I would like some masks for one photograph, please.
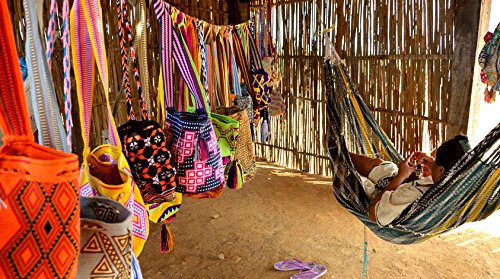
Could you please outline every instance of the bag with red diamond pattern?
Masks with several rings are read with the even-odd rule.
[[[170,139],[168,148],[172,151],[176,160],[177,180],[177,192],[188,194],[202,194],[220,187],[224,182],[224,173],[222,159],[215,132],[209,117],[209,109],[204,90],[190,54],[185,43],[181,38],[177,31],[173,29],[170,6],[167,2],[161,0],[154,3],[154,7],[162,30],[161,59],[163,78],[163,84],[167,114],[165,123],[167,135]],[[174,107],[174,92],[172,58],[176,63],[186,84],[195,100],[196,111],[176,111]],[[182,92],[179,97],[183,97]]]
[[[0,278],[74,278],[76,274],[80,241],[80,222],[78,174],[79,163],[76,155],[61,152],[35,143],[30,124],[14,37],[14,34],[6,1],[0,1],[0,64],[0,75],[3,79],[0,83],[0,126],[4,134],[4,143],[0,151]]]

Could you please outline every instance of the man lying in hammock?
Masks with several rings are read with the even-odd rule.
[[[400,215],[407,207],[421,196],[431,187],[440,180],[444,173],[451,169],[456,162],[469,150],[471,149],[467,137],[459,135],[452,139],[445,142],[437,149],[435,158],[426,155],[416,161],[414,158],[415,153],[398,165],[378,158],[372,158],[361,155],[350,153],[351,159],[357,171],[362,177],[364,184],[366,193],[372,201],[369,210],[369,218],[382,226],[388,225]],[[423,165],[430,169],[431,175],[424,177],[417,177],[414,173],[418,166]]]

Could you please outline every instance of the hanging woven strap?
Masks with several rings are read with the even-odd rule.
[[[261,69],[263,69],[262,61],[256,44],[253,35],[248,36],[249,51],[251,71],[257,71]],[[251,27],[254,21],[252,20],[249,22]]]
[[[126,119],[137,119],[133,107],[133,102],[131,94],[131,86],[129,76],[129,68],[126,43],[130,51],[130,57],[132,61],[134,69],[134,77],[139,97],[139,103],[141,110],[143,120],[149,119],[149,117],[145,102],[142,93],[142,88],[140,78],[138,63],[132,37],[130,23],[128,17],[128,12],[127,5],[125,0],[117,0],[116,5],[117,3],[118,26],[120,38],[120,50],[122,57],[122,64],[124,87],[128,114]]]
[[[118,21],[117,25],[120,39],[119,42],[121,58],[122,70],[122,78],[124,85],[123,89],[125,93],[127,112],[127,120],[135,120],[136,116],[133,107],[133,102],[131,92],[131,88],[129,74],[129,67],[128,62],[126,45],[127,43],[127,39],[125,33],[125,29],[123,21],[123,15],[122,0],[116,0]]]
[[[103,86],[106,104],[106,110],[108,115],[109,137],[110,142],[116,146],[121,146],[118,134],[109,102],[109,85],[106,55],[103,30],[101,9],[99,1],[83,0],[75,0],[71,14],[71,40],[73,52],[73,62],[79,102],[80,110],[80,119],[82,130],[82,135],[85,147],[90,147],[90,123],[92,112],[92,103],[94,88],[94,75],[95,71],[94,60],[95,60],[100,77]],[[78,43],[75,41],[78,37]]]
[[[221,89],[222,89],[219,93],[218,97],[219,101],[219,106],[227,106],[228,102],[227,98],[229,95],[229,66],[227,57],[226,44],[227,36],[228,34],[225,26],[220,26],[217,33],[217,47],[218,55],[217,55],[219,62],[219,75],[221,83]]]
[[[245,59],[244,49],[239,35],[235,32],[234,34],[233,32],[233,42],[235,53],[235,58],[236,62],[239,67],[244,80],[244,82],[247,86],[249,91],[249,93],[252,97],[254,103],[256,102],[254,89],[253,88],[252,84],[253,80],[251,76],[248,60]]]
[[[146,10],[145,0],[139,0],[138,11],[140,18],[139,22],[136,28],[136,39],[138,43],[138,47],[140,63],[141,74],[140,78],[142,87],[142,92],[144,96],[147,111],[151,112],[151,105],[149,85],[149,70],[148,66],[147,37],[146,16],[147,8]]]
[[[35,118],[39,135],[39,143],[62,151],[69,152],[69,148],[66,141],[66,137],[59,113],[55,91],[43,46],[41,38],[39,33],[35,8],[36,4],[34,0],[23,0],[23,5],[25,10],[26,32],[26,53],[28,54],[27,61],[28,70],[32,70],[28,76],[30,84],[30,88],[34,91],[32,95]]]
[[[65,127],[66,129],[66,143],[70,152],[72,149],[72,128],[73,124],[72,121],[71,86],[70,44],[69,33],[69,0],[63,0],[63,12],[62,16],[63,20],[62,29],[63,51],[63,68],[64,78],[63,82],[64,96]],[[57,0],[51,0],[49,22],[47,32],[47,58],[49,69],[52,69],[52,55],[54,48],[54,44],[58,13]]]
[[[201,80],[205,90],[205,93],[209,91],[208,71],[207,50],[205,41],[204,28],[204,21],[200,20],[196,21],[196,26],[198,38],[198,44],[200,51],[199,59],[201,76]]]
[[[20,141],[22,136],[28,142],[33,142],[34,140],[31,130],[28,111],[24,94],[23,82],[20,70],[19,60],[17,54],[14,36],[14,30],[10,18],[9,10],[6,1],[0,1],[0,62],[2,66],[0,69],[0,75],[2,78],[2,82],[0,82],[0,111],[0,126],[4,135],[4,144],[8,145],[11,140],[11,136],[15,136],[15,140]]]
[[[238,96],[242,95],[241,91],[241,87],[239,74],[237,65],[235,57],[235,52],[234,48],[233,37],[234,27],[232,27],[229,33],[229,52],[233,71],[232,72],[232,77],[234,94]]]
[[[51,3],[49,13],[49,20],[47,28],[47,36],[46,40],[47,52],[47,58],[49,69],[53,68],[52,67],[52,56],[54,45],[57,20],[58,10],[57,4],[57,0],[52,0]]]
[[[163,87],[165,94],[166,109],[174,107],[173,77],[172,56],[176,63],[190,91],[194,95],[197,110],[209,112],[208,105],[204,97],[205,93],[198,74],[194,69],[194,63],[192,58],[187,50],[187,46],[182,42],[179,34],[173,29],[172,20],[170,13],[170,5],[162,0],[157,0],[154,4],[156,14],[160,23],[162,45],[161,43],[161,57],[163,77]]]

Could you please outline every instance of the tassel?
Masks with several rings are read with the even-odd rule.
[[[231,162],[231,166],[228,173],[227,184],[228,188],[232,189],[236,189],[237,187],[238,171],[235,160],[232,164]]]
[[[241,189],[242,188],[244,184],[243,171],[241,166],[242,165],[237,162],[236,161],[237,167],[237,179],[238,177],[237,185],[237,189]]]
[[[209,154],[208,145],[206,141],[202,136],[201,133],[200,134],[198,137],[199,158],[199,160],[203,161],[207,161],[209,158]]]
[[[173,248],[173,244],[174,246],[172,235],[169,229],[166,225],[165,222],[162,226],[162,227],[160,235],[160,252],[165,253],[171,252]]]
[[[269,127],[267,121],[268,120],[264,120],[261,126],[261,142],[263,143],[267,142],[269,134]]]

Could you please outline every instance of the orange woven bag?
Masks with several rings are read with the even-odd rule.
[[[19,65],[13,34],[13,30],[6,1],[0,1],[0,74],[2,78],[0,82],[0,126],[4,134],[4,145],[0,151],[0,278],[74,278],[76,274],[78,254],[80,243],[80,216],[77,178],[79,169],[77,156],[65,153],[36,144],[31,131]]]

